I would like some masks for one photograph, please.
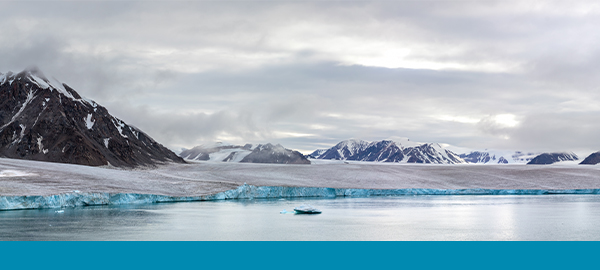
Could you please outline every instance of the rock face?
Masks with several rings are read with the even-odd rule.
[[[304,155],[297,151],[290,150],[285,148],[279,144],[273,145],[268,143],[263,145],[259,145],[253,149],[251,153],[244,157],[240,162],[243,163],[245,162],[250,163],[266,163],[289,164],[310,164],[310,162]]]
[[[451,151],[442,148],[439,144],[435,143],[414,144],[406,147],[400,143],[388,140],[370,142],[351,139],[339,143],[335,146],[329,149],[318,149],[309,155],[318,159],[345,160],[383,162],[408,163],[454,164],[466,163],[465,161],[456,154]]]
[[[287,149],[280,145],[273,145],[269,143],[265,144],[260,144],[254,148],[250,143],[242,146],[219,143],[214,144],[204,145],[195,147],[191,149],[182,151],[180,154],[182,158],[190,160],[215,161],[228,162],[255,163],[295,164],[310,164],[310,161],[303,155],[300,152]]]
[[[585,165],[594,165],[600,163],[600,152],[596,152],[591,154],[583,160],[580,164]]]
[[[529,165],[539,165],[552,164],[556,162],[565,161],[573,161],[578,160],[578,158],[576,154],[572,153],[544,153],[537,156],[527,163]]]
[[[185,162],[181,158],[138,129],[109,114],[106,109],[93,101],[82,97],[69,86],[53,79],[48,79],[39,70],[29,69],[17,74],[9,73],[0,75],[0,156],[3,157],[97,166],[106,165],[132,167],[140,165],[152,165],[158,162]]]

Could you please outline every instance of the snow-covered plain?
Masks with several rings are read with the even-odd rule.
[[[493,165],[483,166],[463,165],[385,164],[362,162],[320,162],[309,165],[298,165],[198,162],[187,164],[168,164],[153,168],[124,170],[107,167],[96,167],[0,158],[0,172],[20,172],[9,177],[0,177],[0,209],[17,209],[43,207],[54,207],[95,204],[112,204],[244,198],[267,198],[309,196],[342,196],[440,194],[535,194],[562,193],[595,194],[600,193],[600,166],[572,165]]]

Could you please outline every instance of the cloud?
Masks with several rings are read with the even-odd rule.
[[[530,1],[521,3],[493,2],[420,1],[331,2],[327,1],[229,2],[107,2],[85,1],[81,2],[3,2],[0,19],[3,34],[0,38],[0,71],[19,71],[30,65],[37,65],[48,75],[64,81],[83,95],[103,104],[115,115],[144,130],[163,144],[175,147],[191,147],[202,141],[229,140],[236,142],[278,142],[293,148],[309,150],[352,137],[373,140],[395,136],[408,137],[416,141],[433,141],[473,148],[545,148],[597,147],[591,134],[596,133],[600,80],[600,38],[595,33],[600,20],[600,7],[596,2]]]
[[[498,137],[505,139],[510,139],[510,136],[514,129],[518,127],[520,123],[515,115],[511,114],[499,114],[487,116],[483,118],[477,122],[477,128],[483,132],[483,133]]]
[[[585,150],[598,151],[600,148],[600,141],[596,138],[600,131],[600,126],[597,124],[600,119],[597,113],[562,113],[547,112],[529,115],[525,118],[519,128],[514,130],[511,135],[513,139],[512,144],[518,147],[532,149],[538,149],[546,151],[573,151],[581,149]]]

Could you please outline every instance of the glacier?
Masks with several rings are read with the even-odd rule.
[[[600,189],[468,189],[435,189],[419,188],[397,189],[364,189],[342,188],[310,187],[258,186],[244,184],[235,189],[208,195],[196,196],[172,196],[152,194],[87,192],[76,191],[60,194],[44,196],[0,196],[0,210],[15,210],[74,207],[83,206],[107,205],[145,204],[158,203],[204,201],[243,199],[266,199],[312,197],[328,198],[343,197],[394,196],[419,195],[540,195],[563,194],[600,194]]]

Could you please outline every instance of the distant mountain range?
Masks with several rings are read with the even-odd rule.
[[[469,163],[482,164],[527,164],[543,153],[516,151],[508,151],[486,150],[481,151],[475,151],[468,153],[460,154],[460,157],[464,159]],[[576,155],[570,153],[569,154],[565,153],[564,158],[562,153],[545,153],[548,154],[552,154],[557,156],[561,156],[560,160],[556,160],[555,162],[563,161],[572,160],[573,155],[576,159]]]
[[[54,79],[49,79],[36,69],[29,69],[19,73],[0,74],[0,157],[67,163],[96,166],[105,165],[132,167],[140,165],[153,165],[159,162],[185,162],[180,157],[154,140],[142,131],[109,114],[106,108],[91,100],[82,97],[71,87]]]
[[[183,158],[189,160],[228,162],[253,163],[293,164],[310,164],[310,161],[298,151],[287,149],[278,144],[274,145],[269,143],[265,144],[260,144],[255,147],[251,144],[245,144],[244,146],[227,144],[219,143],[197,146],[191,149],[185,149],[179,154]]]
[[[307,157],[317,159],[382,162],[405,163],[446,164],[550,164],[567,161],[576,161],[579,159],[576,154],[567,152],[553,153],[540,153],[516,151],[512,152],[508,151],[473,151],[469,153],[464,153],[459,155],[449,150],[442,147],[436,143],[417,143],[407,140],[400,142],[389,140],[376,141],[372,142],[354,139],[342,141],[329,149],[317,149]],[[595,164],[600,163],[600,152],[591,155],[591,156],[580,164]]]
[[[463,159],[468,163],[489,164],[508,164],[509,162],[507,159],[502,156],[498,156],[494,154],[487,152],[473,151],[475,152],[471,152],[468,154],[460,154],[459,157]]]
[[[316,159],[342,160],[359,161],[385,162],[404,163],[450,164],[467,163],[452,151],[444,149],[438,143],[429,143],[417,144],[406,141],[404,146],[401,142],[397,142],[390,140],[386,140],[370,142],[361,140],[352,139],[341,142],[329,149],[320,149],[313,152],[309,156]]]
[[[576,154],[569,152],[537,153],[516,151],[511,154],[506,152],[496,151],[474,151],[467,154],[462,154],[459,156],[470,163],[485,164],[531,164],[529,165],[538,164],[551,164],[566,161],[575,161],[580,160]]]

